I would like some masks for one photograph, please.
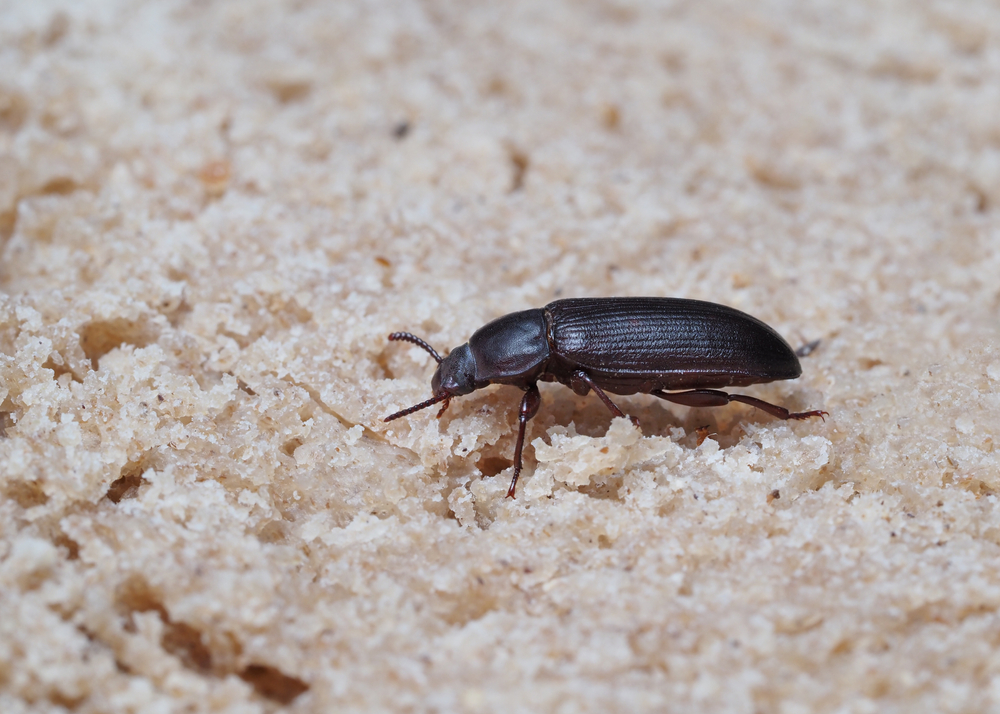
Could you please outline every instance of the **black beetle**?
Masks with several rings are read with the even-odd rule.
[[[476,331],[468,341],[443,358],[425,341],[407,332],[392,333],[388,339],[411,342],[426,350],[439,363],[432,382],[433,398],[384,418],[385,423],[443,401],[438,417],[442,416],[451,399],[494,384],[514,385],[525,391],[519,411],[519,428],[514,457],[514,473],[507,496],[513,498],[521,467],[526,424],[537,412],[541,402],[537,381],[558,381],[584,396],[592,389],[615,416],[626,417],[605,392],[622,395],[645,393],[688,407],[716,407],[732,401],[747,403],[780,419],[803,419],[827,415],[825,411],[794,412],[749,396],[718,391],[719,387],[742,386],[800,377],[802,370],[795,352],[772,328],[750,315],[719,304],[680,298],[577,298],[554,301],[543,308],[515,312],[494,320]]]

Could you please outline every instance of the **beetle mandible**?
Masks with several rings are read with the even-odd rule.
[[[510,385],[523,389],[514,459],[514,471],[507,496],[513,498],[522,466],[522,451],[527,423],[541,406],[537,381],[559,381],[581,396],[593,391],[616,417],[627,416],[607,395],[645,393],[688,407],[718,407],[734,401],[754,406],[781,420],[827,416],[825,411],[794,412],[747,395],[726,393],[717,389],[798,378],[802,373],[798,358],[787,342],[765,323],[734,308],[694,299],[642,297],[634,298],[578,298],[557,300],[542,308],[519,311],[498,318],[477,330],[468,341],[443,358],[425,340],[406,332],[393,332],[387,339],[411,342],[427,351],[439,363],[431,383],[434,397],[384,418],[386,423],[443,401],[438,417],[444,413],[452,399],[496,383]]]

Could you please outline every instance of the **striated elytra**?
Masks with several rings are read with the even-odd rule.
[[[386,417],[386,423],[443,401],[438,417],[445,412],[451,399],[496,383],[515,386],[523,390],[514,460],[514,472],[507,496],[513,498],[522,463],[522,452],[526,426],[541,405],[537,381],[558,381],[583,396],[592,390],[616,417],[626,416],[606,394],[649,394],[677,404],[692,407],[716,407],[734,401],[749,404],[781,419],[804,419],[828,414],[818,410],[796,413],[753,397],[719,391],[720,387],[736,387],[800,377],[802,370],[795,352],[770,326],[745,313],[722,305],[690,299],[648,297],[644,298],[581,298],[557,300],[542,308],[511,313],[486,324],[444,359],[422,339],[404,331],[390,334],[388,339],[411,342],[426,350],[439,364],[432,381],[433,398]]]

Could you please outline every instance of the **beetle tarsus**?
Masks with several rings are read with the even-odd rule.
[[[793,413],[789,414],[788,419],[802,420],[814,417],[820,417],[825,423],[825,416],[829,416],[828,412],[820,410],[807,411],[809,412]]]
[[[818,348],[822,341],[821,339],[817,339],[810,342],[802,344],[800,347],[795,350],[796,356],[802,358],[806,357],[813,353]]]

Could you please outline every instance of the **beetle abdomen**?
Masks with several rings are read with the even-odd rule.
[[[801,368],[793,350],[773,329],[755,318],[732,308],[702,301],[674,298],[580,298],[554,301],[546,307],[553,356],[565,367],[582,369],[609,391],[624,394],[661,389],[669,390],[733,386],[795,378],[801,374]]]

